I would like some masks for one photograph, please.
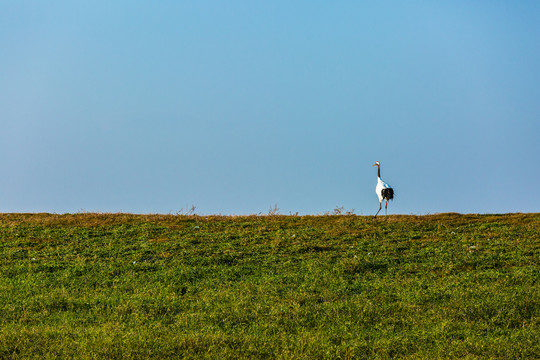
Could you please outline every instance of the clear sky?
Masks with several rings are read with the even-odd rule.
[[[383,179],[395,188],[396,198],[389,206],[389,213],[420,214],[443,212],[480,213],[540,212],[540,1],[224,1],[0,1],[0,212],[95,212],[172,213],[195,206],[198,214],[264,214],[276,204],[281,213],[320,214],[341,206],[362,215],[375,214],[379,204],[375,192],[376,168],[371,165],[379,159]]]

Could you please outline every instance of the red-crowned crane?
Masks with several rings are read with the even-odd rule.
[[[379,199],[380,207],[375,216],[376,217],[382,208],[382,203],[384,199],[385,202],[385,216],[387,213],[387,208],[388,200],[392,200],[394,196],[394,192],[393,188],[388,185],[388,184],[381,180],[380,173],[380,164],[378,160],[373,166],[378,166],[378,180],[375,191]]]

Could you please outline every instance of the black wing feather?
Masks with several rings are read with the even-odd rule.
[[[383,198],[383,199],[388,200],[392,200],[394,196],[394,192],[392,188],[385,188],[381,190],[381,194]]]

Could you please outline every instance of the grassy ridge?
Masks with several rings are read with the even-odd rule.
[[[525,359],[540,358],[539,334],[540,328],[540,214],[395,216],[377,218],[353,216],[284,216],[216,217],[110,214],[0,214],[0,358],[146,358],[150,357],[195,358],[393,358],[488,358]]]

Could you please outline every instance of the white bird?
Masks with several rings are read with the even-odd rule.
[[[380,207],[375,216],[375,218],[382,208],[382,203],[384,199],[386,201],[385,206],[385,215],[387,212],[387,208],[388,200],[392,200],[394,196],[394,191],[392,187],[383,181],[381,180],[380,173],[380,165],[379,161],[375,161],[377,162],[372,166],[378,166],[378,181],[375,190],[380,202]]]

